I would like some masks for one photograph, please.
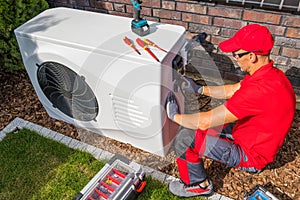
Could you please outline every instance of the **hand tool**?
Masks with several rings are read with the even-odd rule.
[[[147,22],[147,20],[141,18],[140,16],[141,6],[142,0],[131,0],[131,1],[133,5],[134,10],[133,11],[133,18],[134,18],[131,23],[131,27],[132,31],[133,32],[140,36],[144,36],[150,33],[150,27]]]
[[[167,53],[167,51],[157,45],[153,42],[148,39],[145,38],[144,41],[145,43],[151,46],[158,48],[158,49]]]
[[[140,55],[142,54],[138,51],[139,50],[135,48],[137,47],[135,47],[133,42],[128,38],[125,36],[123,38],[124,42],[132,48]]]
[[[121,199],[124,200],[128,200],[137,199],[139,194],[142,192],[146,185],[146,181],[144,181],[145,173],[139,164],[133,162],[122,156],[116,155],[108,161],[105,165],[90,181],[82,190],[82,191],[75,196],[73,200],[108,200],[117,200]]]
[[[148,52],[153,58],[159,62],[161,62],[159,60],[147,46],[148,45],[139,38],[137,38],[136,41],[139,45],[140,46]]]

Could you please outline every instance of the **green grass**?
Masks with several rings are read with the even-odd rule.
[[[69,148],[65,145],[50,139],[44,137],[27,129],[23,129],[15,133],[9,133],[0,143],[0,199],[12,200],[20,199],[33,200],[42,199],[57,200],[72,199],[105,164],[105,161],[100,161],[94,158],[91,154]],[[167,185],[162,183],[148,176],[144,179],[148,182],[146,187],[139,197],[139,200],[179,199],[168,192]],[[190,199],[202,199],[200,198],[187,198]]]

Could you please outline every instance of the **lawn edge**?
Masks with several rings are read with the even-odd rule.
[[[18,117],[17,117],[9,123],[5,128],[0,131],[0,141],[3,140],[7,133],[14,132],[24,128],[34,131],[43,136],[47,138],[52,139],[59,142],[64,144],[71,148],[87,152],[94,156],[96,159],[103,160],[108,160],[114,156],[115,154],[109,152],[99,148],[80,141],[64,135],[34,123],[30,122]],[[158,180],[164,184],[167,184],[172,181],[177,179],[174,177],[156,170],[147,166],[140,165],[145,172],[146,176],[150,176],[154,179]],[[215,194],[211,196],[207,200],[232,200],[231,198],[221,195],[217,193],[213,193]]]

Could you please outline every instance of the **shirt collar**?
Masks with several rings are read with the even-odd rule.
[[[251,75],[247,75],[247,78],[253,77],[251,78],[257,78],[263,76],[264,76],[264,74],[268,72],[273,66],[274,62],[272,59],[269,63],[263,66],[256,71]]]

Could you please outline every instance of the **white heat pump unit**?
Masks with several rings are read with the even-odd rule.
[[[50,116],[56,119],[61,120],[92,131],[158,155],[165,156],[179,127],[167,118],[165,111],[166,96],[170,90],[175,90],[174,85],[176,74],[173,69],[181,63],[180,54],[186,41],[185,29],[180,26],[149,22],[151,34],[143,37],[151,40],[169,52],[165,53],[157,48],[150,47],[151,51],[157,56],[160,62],[156,61],[142,48],[135,41],[139,36],[131,32],[131,18],[122,17],[66,8],[54,8],[45,11],[17,28],[15,32],[25,66],[39,99]],[[124,35],[132,40],[142,55],[137,53],[123,41]],[[183,98],[179,89],[175,94],[180,104],[180,111],[184,110]]]

